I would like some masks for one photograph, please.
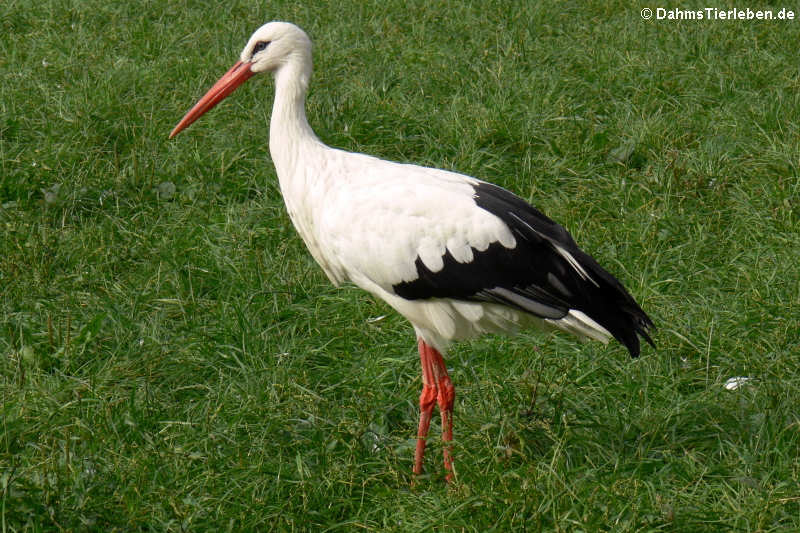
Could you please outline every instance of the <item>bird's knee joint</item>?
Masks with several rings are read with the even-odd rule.
[[[436,400],[438,395],[437,387],[429,385],[424,385],[419,399],[420,407],[421,409],[425,409],[431,407]]]
[[[438,388],[438,402],[441,409],[452,409],[455,396],[455,391],[454,387],[449,379],[446,379],[441,381]]]

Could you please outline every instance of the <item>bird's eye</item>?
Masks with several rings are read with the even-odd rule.
[[[270,41],[261,41],[257,43],[256,44],[253,49],[253,55],[262,51],[267,48],[267,47],[270,43]]]

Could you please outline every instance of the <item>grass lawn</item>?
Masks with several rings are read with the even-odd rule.
[[[262,2],[5,0],[0,12],[0,531],[507,531],[799,531],[800,519],[800,73],[797,58],[800,21],[642,20],[639,6],[621,2],[461,2],[421,1]],[[315,41],[315,71],[308,103],[309,120],[322,140],[340,148],[459,171],[497,183],[528,199],[568,228],[579,243],[621,279],[657,324],[656,348],[631,361],[622,345],[580,344],[562,335],[529,332],[513,338],[491,336],[455,346],[447,359],[456,388],[456,483],[443,483],[440,439],[431,439],[424,478],[409,487],[421,376],[412,330],[386,306],[353,287],[333,288],[302,246],[285,213],[267,147],[272,83],[257,77],[172,142],[166,135],[195,101],[235,60],[253,29],[271,19],[294,21]],[[725,390],[726,380],[739,375],[754,378],[737,390]]]

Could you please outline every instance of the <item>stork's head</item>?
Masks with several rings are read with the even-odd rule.
[[[255,74],[268,71],[278,73],[286,66],[293,64],[298,66],[299,71],[294,74],[300,84],[307,84],[311,66],[311,41],[304,31],[291,23],[281,22],[269,22],[254,32],[241,54],[240,59],[230,70],[221,77],[182,119],[169,135],[170,139],[187,127],[229,95],[239,86]]]
[[[254,73],[277,70],[293,58],[303,61],[310,59],[311,41],[304,31],[291,23],[281,22],[269,22],[255,31],[242,51],[240,58],[242,63],[249,64],[250,70]]]

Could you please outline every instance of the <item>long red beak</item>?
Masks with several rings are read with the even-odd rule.
[[[233,92],[238,87],[255,74],[251,71],[250,62],[238,61],[234,66],[220,78],[181,120],[172,131],[169,136],[170,140],[181,131],[190,125],[201,116],[208,111]]]

